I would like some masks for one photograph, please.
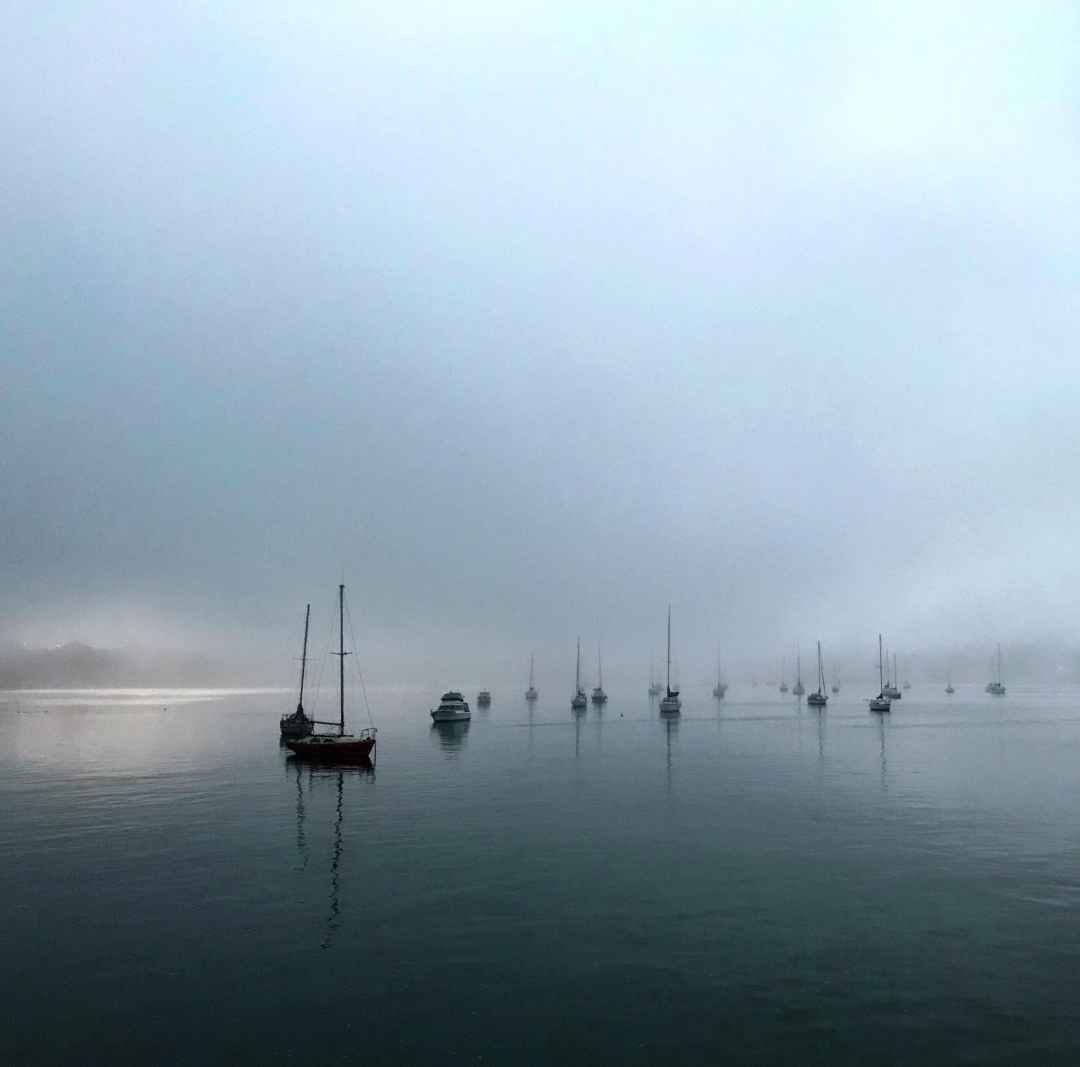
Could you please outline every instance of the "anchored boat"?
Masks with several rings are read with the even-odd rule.
[[[534,656],[530,655],[529,685],[525,695],[527,702],[535,702],[538,698],[538,692],[534,684]]]
[[[574,710],[583,710],[587,708],[587,700],[585,692],[581,684],[581,662],[580,637],[578,637],[577,644],[576,670],[575,677],[575,692],[571,702],[571,708]]]
[[[447,691],[442,696],[438,708],[430,711],[431,718],[435,723],[465,721],[471,719],[471,711],[462,694],[458,691]]]
[[[869,704],[870,711],[883,713],[891,711],[891,702],[886,693],[886,688],[884,676],[884,670],[882,654],[882,637],[879,632],[879,693],[877,697],[870,699]]]
[[[817,641],[817,648],[818,687],[816,692],[809,694],[807,698],[807,705],[815,707],[826,707],[828,698],[825,692],[826,684],[822,658],[820,641]]]
[[[306,610],[301,662],[301,667],[298,702],[295,712],[280,719],[280,734],[282,739],[299,738],[306,737],[314,732],[314,722],[306,714],[303,707],[303,697],[305,678],[310,615],[310,603]]]
[[[671,689],[671,610],[670,603],[668,608],[667,629],[666,687],[666,695],[660,700],[659,711],[664,714],[678,714],[682,710],[679,689]]]
[[[998,643],[996,655],[996,667],[994,679],[986,684],[985,691],[990,694],[1002,696],[1006,694],[1006,688],[1001,679],[1001,647]]]
[[[311,721],[313,725],[337,726],[337,734],[312,734],[302,738],[287,740],[286,745],[297,755],[305,758],[336,762],[367,761],[376,743],[376,730],[374,726],[362,729],[357,735],[346,734],[344,708],[344,668],[345,656],[351,654],[344,650],[344,584],[339,584],[339,651],[333,654],[339,656],[339,719],[337,723]]]

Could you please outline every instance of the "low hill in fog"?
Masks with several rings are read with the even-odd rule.
[[[224,664],[201,654],[164,651],[152,652],[95,648],[78,641],[50,648],[0,647],[0,689],[189,686],[223,685],[239,682],[234,671],[227,677]]]

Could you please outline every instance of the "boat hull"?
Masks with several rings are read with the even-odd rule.
[[[665,697],[660,701],[659,710],[661,714],[679,714],[681,711],[681,700],[677,697]]]
[[[437,723],[446,722],[458,722],[469,721],[471,718],[471,712],[453,711],[443,711],[436,709],[430,712],[432,720]]]
[[[361,762],[369,760],[376,742],[374,737],[355,738],[351,737],[313,736],[301,739],[293,739],[286,742],[288,748],[298,757],[325,762]]]
[[[820,694],[810,694],[807,698],[807,705],[813,707],[823,707],[827,706],[827,697]]]
[[[888,700],[873,699],[869,701],[869,707],[872,712],[887,713],[891,711],[891,705]]]

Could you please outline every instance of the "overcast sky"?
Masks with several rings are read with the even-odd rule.
[[[325,615],[343,569],[368,671],[383,679],[434,668],[525,672],[530,647],[561,680],[578,631],[624,667],[662,649],[665,604],[673,601],[683,674],[707,670],[718,641],[729,658],[778,657],[798,641],[871,646],[881,628],[902,648],[1080,635],[1080,298],[1080,16],[1074,3],[583,3],[579,0],[281,4],[9,4],[0,64],[2,340],[0,627],[13,640],[204,647],[291,664],[307,599]]]

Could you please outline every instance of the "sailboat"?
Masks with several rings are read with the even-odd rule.
[[[662,692],[662,687],[655,678],[654,661],[650,658],[650,665],[648,695],[651,697],[659,696]]]
[[[807,705],[815,707],[826,707],[828,698],[825,692],[826,686],[821,651],[820,641],[817,641],[817,650],[818,686],[816,692],[810,694],[807,698]]]
[[[797,667],[796,682],[791,692],[797,696],[801,696],[805,694],[805,690],[801,678],[801,652],[797,647]]]
[[[838,694],[840,691],[840,686],[838,676],[834,668],[834,678],[831,687],[831,692],[834,694]]]
[[[527,702],[535,702],[538,698],[538,692],[535,687],[534,682],[534,657],[531,653],[530,660],[529,685],[525,695]]]
[[[592,689],[591,700],[594,705],[601,705],[606,703],[608,699],[607,695],[603,688],[602,663],[602,657],[600,648],[598,644],[598,685]]]
[[[894,653],[893,658],[893,671],[890,677],[888,667],[889,661],[887,653],[885,659],[885,682],[883,690],[884,695],[890,700],[897,700],[902,698],[902,694],[896,683],[896,657]]]
[[[674,690],[671,687],[671,611],[670,603],[668,607],[667,630],[666,684],[666,693],[660,702],[659,709],[662,714],[678,714],[681,709],[681,702],[678,688]]]
[[[781,679],[779,688],[779,692],[784,693],[790,692],[786,680],[786,660],[782,658]]]
[[[879,632],[879,695],[869,701],[869,707],[872,712],[891,712],[891,702],[886,692],[882,651],[882,637]]]
[[[305,678],[310,615],[310,603],[306,610],[302,653],[298,704],[294,713],[280,718],[280,735],[282,739],[297,738],[305,737],[313,733],[314,723],[306,714],[303,707],[303,695]]]
[[[956,693],[951,681],[951,664],[950,664],[947,675],[947,684],[945,690],[946,695],[951,695]]]
[[[584,710],[587,706],[587,700],[585,692],[581,684],[581,669],[580,636],[577,641],[577,651],[575,681],[575,693],[571,702],[571,706],[573,710]]]
[[[988,683],[985,688],[986,692],[992,695],[1005,695],[1006,689],[1001,679],[1001,651],[1000,644],[998,644],[996,655],[996,667],[994,679]]]
[[[717,681],[713,691],[713,696],[717,699],[723,699],[726,693],[727,684],[723,679],[719,656],[718,654],[717,667]]]
[[[323,722],[317,725],[337,726],[337,734],[311,734],[303,738],[287,740],[287,745],[296,755],[308,758],[331,761],[366,761],[376,745],[376,730],[374,726],[362,729],[357,735],[345,734],[344,697],[344,664],[347,653],[344,649],[344,584],[339,584],[339,652],[333,653],[339,657],[339,719],[337,723]]]

